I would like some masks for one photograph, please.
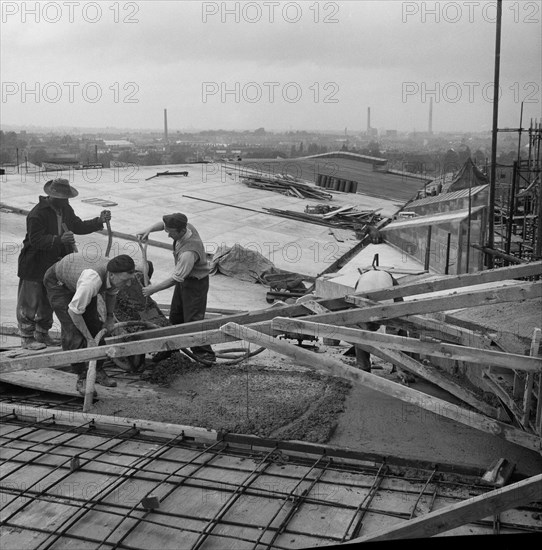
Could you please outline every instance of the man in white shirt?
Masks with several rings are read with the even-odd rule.
[[[111,259],[90,260],[84,254],[69,254],[49,268],[44,277],[44,283],[50,303],[61,324],[62,349],[73,350],[99,344],[93,340],[102,328],[111,331],[115,322],[114,313],[116,302],[116,296],[120,288],[130,285],[135,273],[134,259],[127,255],[121,255]],[[89,366],[85,363],[77,363],[72,365],[74,372],[78,373],[77,389],[82,396],[85,392],[86,373]],[[113,388],[117,384],[107,376],[101,362],[98,362],[96,383]],[[97,299],[98,293],[103,296],[106,307],[106,318],[104,324],[98,315]]]

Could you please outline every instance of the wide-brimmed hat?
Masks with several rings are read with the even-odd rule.
[[[78,191],[73,187],[72,187],[67,179],[57,178],[58,179],[51,180],[46,183],[43,188],[45,193],[52,198],[67,199],[76,197],[78,195]]]

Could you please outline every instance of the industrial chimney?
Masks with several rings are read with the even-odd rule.
[[[433,107],[433,99],[431,96],[430,100],[429,115],[428,130],[428,134],[431,135],[432,135],[433,131],[432,132],[432,127]]]
[[[369,106],[367,109],[367,134],[369,134],[371,129],[371,122],[370,118],[371,114],[371,110]]]
[[[164,139],[165,143],[168,143],[168,135],[167,116],[167,109],[164,109]]]

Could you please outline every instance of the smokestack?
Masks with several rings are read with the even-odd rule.
[[[369,106],[367,109],[367,132],[368,134],[371,128],[371,120],[370,122],[371,110]]]
[[[167,144],[168,140],[168,136],[167,117],[167,109],[164,109],[164,140]]]
[[[432,126],[433,106],[433,99],[431,96],[430,101],[429,115],[428,132],[431,136],[433,132],[432,130]]]

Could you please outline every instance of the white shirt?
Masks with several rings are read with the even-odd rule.
[[[68,307],[73,313],[81,315],[85,312],[87,307],[93,298],[98,295],[102,286],[103,282],[99,274],[94,269],[84,269],[80,275],[76,285],[76,291]],[[106,275],[106,286],[108,294],[117,294],[118,290],[112,289],[110,284],[108,275]]]
[[[170,277],[177,282],[183,282],[192,270],[198,258],[197,252],[189,251],[180,252],[179,250],[183,242],[191,237],[192,233],[190,229],[189,228],[183,237],[176,242],[175,253],[174,252],[175,260],[175,267]]]

